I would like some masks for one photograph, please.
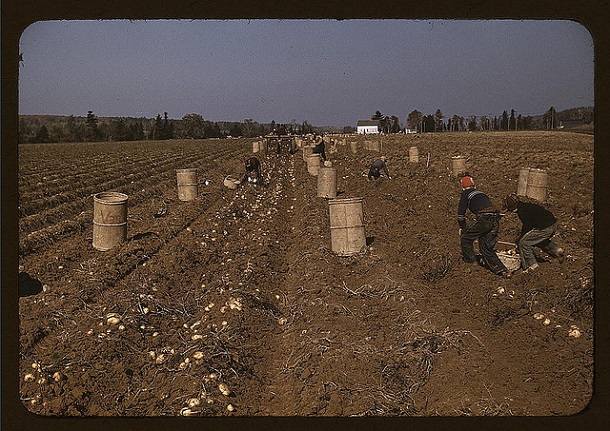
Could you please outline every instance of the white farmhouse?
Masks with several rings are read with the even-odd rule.
[[[375,120],[358,120],[357,125],[357,134],[379,134],[379,121]]]

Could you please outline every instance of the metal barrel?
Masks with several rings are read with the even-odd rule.
[[[117,192],[102,192],[93,195],[93,240],[92,244],[95,249],[102,251],[108,250],[125,242],[127,235],[127,209],[128,195]]]
[[[177,179],[177,186],[178,196],[179,200],[184,201],[191,201],[196,199],[198,194],[197,174],[197,170],[193,168],[186,169],[176,169]]]
[[[349,256],[357,254],[363,254],[366,250],[366,241],[363,210],[363,198],[344,198],[340,199],[332,199],[328,201],[329,205],[330,228],[331,238],[331,248],[333,252],[341,256]]]
[[[335,167],[320,166],[318,171],[317,188],[317,196],[324,198],[335,198],[337,193],[337,172]]]

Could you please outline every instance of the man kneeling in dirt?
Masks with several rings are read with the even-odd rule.
[[[260,185],[264,185],[260,161],[255,157],[249,157],[245,162],[245,173],[242,179],[241,183],[250,182]]]
[[[521,231],[516,243],[518,246],[521,262],[522,269],[526,272],[530,272],[538,267],[538,265],[533,250],[534,247],[539,247],[553,257],[558,257],[562,261],[564,257],[564,250],[551,240],[557,229],[557,220],[551,212],[540,205],[533,203],[521,202],[518,196],[514,194],[510,194],[504,198],[503,205],[504,209],[510,212],[516,212],[522,223]]]
[[[386,176],[390,179],[392,178],[389,173],[386,163],[386,156],[382,156],[373,162],[370,168],[368,175],[368,180],[380,178],[381,174],[380,170],[383,170]]]

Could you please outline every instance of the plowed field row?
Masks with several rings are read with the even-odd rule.
[[[64,176],[63,186],[58,189],[56,194],[47,197],[31,200],[21,197],[20,216],[21,249],[22,254],[35,249],[42,244],[46,244],[69,233],[82,230],[91,222],[92,210],[92,195],[101,191],[119,191],[129,195],[131,205],[135,205],[158,194],[162,189],[175,188],[176,178],[175,169],[184,167],[197,168],[205,174],[213,170],[218,161],[238,159],[245,147],[239,143],[231,143],[229,147],[220,145],[213,147],[207,152],[207,148],[192,144],[184,151],[185,144],[170,144],[156,147],[161,154],[136,153],[141,158],[137,164],[126,166],[115,165],[114,169],[94,168],[89,170],[87,178],[74,178],[69,170]],[[42,184],[29,193],[24,189],[24,196],[47,194],[35,191],[44,188]],[[147,163],[147,157],[158,159],[152,163]],[[65,191],[65,184],[71,185],[70,191]],[[44,151],[39,149],[39,156],[44,157]],[[26,147],[29,152],[35,148]],[[34,157],[31,164],[37,164]],[[220,181],[222,177],[217,177],[216,182]],[[178,151],[181,157],[175,156]]]

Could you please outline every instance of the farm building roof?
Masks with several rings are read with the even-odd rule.
[[[379,125],[379,121],[377,120],[358,120],[357,125],[358,126],[377,126]]]

